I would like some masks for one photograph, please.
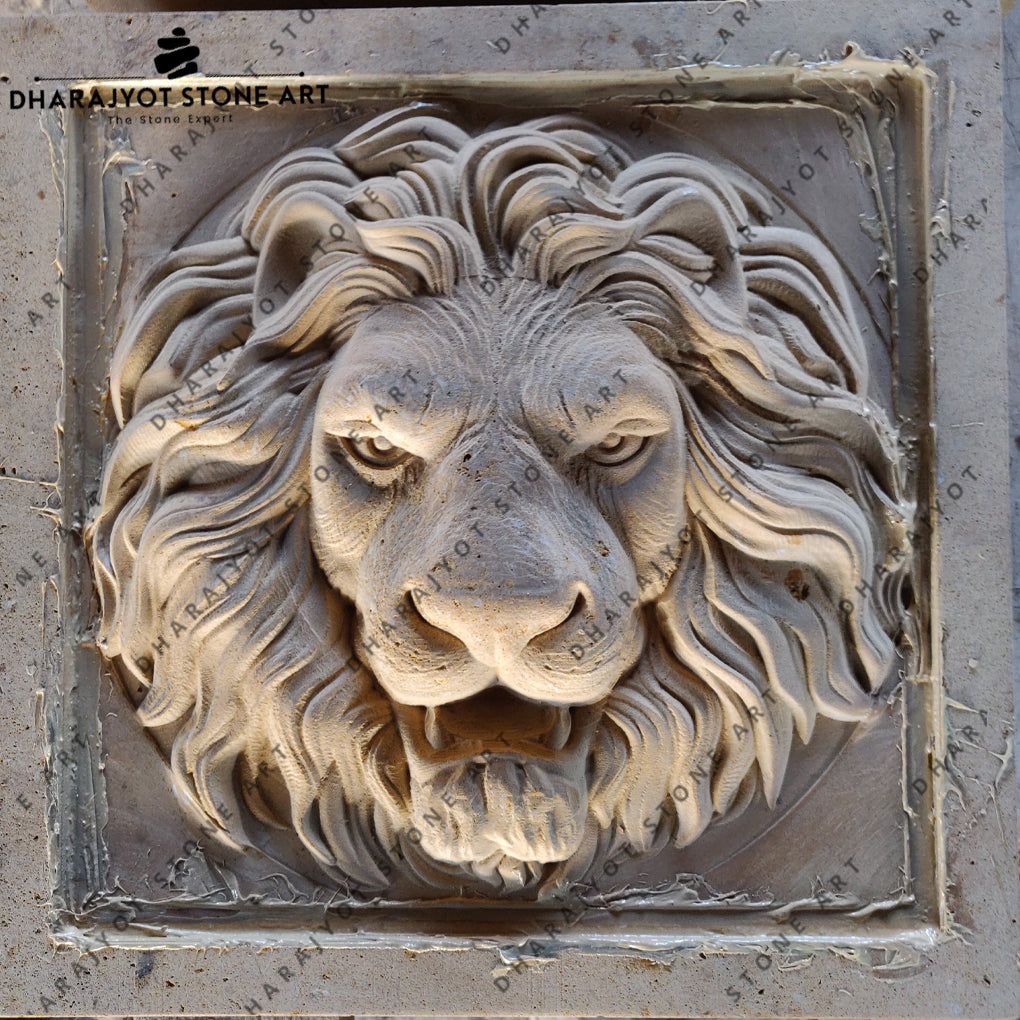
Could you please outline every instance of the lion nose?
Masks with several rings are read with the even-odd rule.
[[[555,642],[558,635],[570,633],[576,621],[583,620],[590,600],[581,582],[556,586],[537,582],[531,585],[516,585],[509,591],[497,589],[486,597],[474,596],[470,590],[423,594],[421,588],[409,593],[407,598],[413,610],[425,623],[454,637],[464,644],[475,659],[495,669],[509,658],[518,656],[530,645],[547,645]]]

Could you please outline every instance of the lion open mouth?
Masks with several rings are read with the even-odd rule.
[[[394,702],[393,707],[400,731],[409,753],[420,759],[420,764],[445,766],[453,762],[485,764],[497,757],[540,760],[548,765],[567,762],[588,746],[603,705],[565,706],[539,703],[524,698],[503,687],[493,686],[473,696],[431,707],[405,705]]]
[[[567,859],[576,848],[583,834],[587,805],[587,758],[604,705],[560,706],[529,701],[500,686],[493,686],[475,695],[434,707],[392,704],[407,754],[411,783],[411,814],[423,848],[435,858],[452,862],[479,862],[498,851],[520,861],[543,862]]]
[[[562,706],[544,705],[528,701],[503,688],[491,687],[474,696],[440,706],[426,708],[423,728],[426,738],[435,750],[450,750],[459,757],[469,753],[473,744],[480,744],[487,748],[513,748],[542,756],[542,750],[560,752],[567,744],[572,728],[571,708]]]

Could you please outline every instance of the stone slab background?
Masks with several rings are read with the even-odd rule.
[[[1008,273],[1008,341],[1010,373],[1010,398],[1011,476],[1013,539],[1014,676],[1014,703],[1020,707],[1020,4],[1015,0],[1006,0],[1003,7],[1004,145],[1007,259]],[[1018,794],[1020,794],[1020,775],[1018,775]]]
[[[1004,0],[1003,10],[1006,39],[1003,64],[1006,110],[1004,118],[1009,274],[1010,427],[1013,522],[1013,597],[1015,634],[1020,634],[1020,4],[1015,0]],[[83,0],[0,0],[0,14],[37,14],[57,16],[63,13],[80,13],[89,7]],[[15,239],[19,250],[5,252],[5,261],[21,258],[49,258],[50,252],[30,251],[30,237]],[[1014,642],[1014,685],[1020,702],[1020,642]],[[131,4],[134,10],[175,10],[175,4]],[[46,888],[46,878],[42,873],[25,878],[34,888]],[[246,980],[245,987],[237,992],[237,1000],[248,997],[250,981]],[[37,436],[39,444],[53,445],[51,434]],[[39,392],[38,407],[44,407],[49,398],[47,393]],[[72,981],[67,959],[61,967],[53,967],[54,973],[67,971]],[[4,173],[0,163],[0,202],[4,188]],[[163,1002],[172,1003],[173,989],[167,989]],[[6,278],[17,286],[17,273],[12,271]],[[453,967],[447,980],[456,982],[457,967]],[[655,968],[649,968],[649,982],[656,982]],[[40,969],[49,970],[50,961],[40,960]],[[31,727],[31,719],[21,718],[25,730]],[[578,989],[564,989],[568,996],[578,995]],[[87,1009],[87,997],[74,1004]],[[0,46],[10,45],[10,39],[0,40]],[[0,592],[0,603],[7,597],[7,592]],[[35,388],[29,378],[25,385]],[[0,605],[0,624],[4,608]],[[202,5],[208,10],[217,5]]]

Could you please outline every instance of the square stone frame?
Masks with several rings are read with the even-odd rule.
[[[917,171],[939,237],[908,266],[919,325],[930,315],[934,360],[933,627],[938,635],[929,688],[934,732],[915,740],[903,784],[922,783],[926,802],[905,807],[936,845],[938,906],[929,924],[904,935],[786,935],[797,949],[778,953],[766,937],[677,937],[629,951],[589,935],[578,950],[563,935],[552,945],[540,924],[507,939],[467,939],[447,953],[367,936],[350,949],[334,948],[324,932],[270,938],[238,932],[231,952],[145,951],[146,934],[94,928],[85,941],[65,926],[61,940],[78,948],[48,961],[47,928],[72,920],[49,907],[88,899],[59,867],[62,845],[86,855],[97,839],[82,822],[102,814],[73,809],[84,802],[79,754],[100,759],[99,741],[75,739],[68,716],[76,686],[76,635],[62,632],[50,588],[89,576],[78,545],[52,540],[53,516],[26,514],[41,492],[0,485],[6,519],[23,516],[26,523],[0,533],[2,564],[41,575],[42,584],[20,586],[9,635],[20,660],[6,677],[3,716],[11,734],[11,772],[3,780],[4,871],[28,877],[9,891],[0,1008],[7,1014],[447,1013],[451,1014],[1011,1016],[1017,1000],[1016,844],[1011,732],[1005,333],[997,7],[976,3],[947,19],[945,5],[914,1],[894,10],[868,0],[849,11],[843,5],[800,0],[751,1],[755,26],[734,32],[733,5],[673,4],[457,11],[315,12],[320,47],[304,70],[323,79],[348,39],[360,38],[350,85],[450,75],[556,71],[624,77],[639,88],[670,79],[681,67],[710,80],[702,52],[732,65],[761,66],[771,54],[791,47],[808,59],[841,55],[848,39],[870,54],[893,60],[907,46],[938,76],[931,110],[925,109],[922,88],[912,90],[917,131],[931,118],[930,181]],[[23,39],[12,80],[61,74],[82,35],[97,41],[91,57],[107,77],[149,77],[148,60],[117,39],[124,17],[89,15],[47,23],[7,19],[4,27]],[[275,41],[288,14],[203,15],[194,30],[218,36],[217,62],[241,67],[257,53],[252,39]],[[0,453],[16,455],[31,486],[57,476],[45,451],[33,450],[18,431],[20,420],[51,428],[57,388],[3,411]],[[33,331],[20,330],[16,353],[35,357],[51,386],[58,381],[59,356],[33,318]],[[58,217],[35,222],[28,208],[4,213],[5,236],[35,236],[52,227],[48,251],[57,252]],[[34,118],[6,119],[8,137],[29,162],[48,154]],[[25,305],[54,287],[45,258],[27,268]],[[132,36],[149,39],[188,19],[172,16],[133,17]],[[25,200],[48,177],[36,167],[10,167]],[[551,28],[532,45],[513,26],[522,15]],[[43,797],[53,839],[49,874],[41,861]],[[428,43],[453,29],[441,56],[430,56]],[[82,309],[65,300],[64,321],[73,325]],[[73,487],[70,461],[64,460],[61,493]],[[73,507],[65,503],[61,525],[73,531]],[[294,979],[276,976],[288,964]]]
[[[928,719],[937,712],[930,683],[930,529],[920,522],[910,537],[920,563],[912,583],[918,599],[917,660],[878,718],[854,729],[853,751],[829,762],[823,777],[786,783],[782,797],[794,805],[810,783],[814,814],[790,807],[779,844],[757,841],[779,823],[774,812],[744,813],[739,826],[750,829],[727,868],[730,826],[669,864],[665,851],[654,861],[642,894],[618,892],[649,866],[618,854],[598,872],[588,905],[577,894],[544,906],[482,899],[462,906],[424,901],[365,903],[337,898],[331,910],[280,901],[272,881],[252,888],[235,872],[238,891],[224,904],[204,882],[164,881],[171,893],[151,895],[160,878],[135,872],[124,819],[139,808],[163,824],[151,840],[152,859],[204,872],[207,841],[192,822],[166,832],[164,819],[176,807],[150,787],[143,806],[117,795],[126,769],[143,785],[154,777],[139,758],[155,756],[151,745],[109,722],[128,702],[91,641],[73,641],[95,618],[95,594],[76,539],[65,543],[59,590],[67,643],[52,721],[57,827],[52,837],[58,936],[90,949],[98,938],[120,947],[219,946],[245,940],[249,923],[274,941],[302,946],[309,930],[327,930],[329,945],[351,947],[389,938],[417,948],[469,948],[482,938],[511,946],[520,928],[544,935],[528,951],[638,947],[661,953],[698,944],[718,950],[758,946],[764,931],[788,952],[805,953],[867,935],[873,947],[926,946],[926,928],[947,926],[937,835],[922,820],[931,814],[933,790],[927,781]],[[880,313],[871,337],[872,357],[887,358],[882,341],[892,332],[890,379],[874,364],[875,390],[890,396],[904,425],[904,447],[915,446],[920,488],[931,474],[930,395],[925,273],[927,216],[909,216],[907,202],[925,178],[924,149],[932,76],[922,65],[855,57],[814,66],[718,67],[619,74],[484,75],[465,82],[439,77],[328,82],[334,111],[412,100],[505,106],[512,95],[515,113],[541,115],[547,107],[573,109],[641,137],[661,129],[652,151],[668,151],[672,130],[726,150],[760,117],[770,133],[798,140],[787,147],[759,141],[782,171],[754,164],[783,224],[816,223],[827,201],[825,189],[855,186],[875,204],[877,224],[868,236],[879,252],[891,243],[900,284],[889,331]],[[138,234],[143,249],[166,244],[165,215],[139,223],[138,209],[157,199],[123,198],[124,181],[106,147],[112,113],[74,114],[62,123],[67,231],[66,280],[77,299],[65,322],[65,390],[61,495],[68,535],[90,514],[87,496],[100,476],[106,436],[94,395],[104,391],[114,332],[122,320],[117,294],[134,293],[149,266],[124,246]],[[825,825],[835,803],[845,819],[811,847],[799,876],[754,873],[754,858],[786,855]],[[236,112],[271,152],[280,144],[273,106],[284,87],[294,90],[309,79],[276,79],[267,89],[270,110]],[[847,212],[828,239],[836,251],[861,230],[859,204],[848,194]],[[81,776],[95,785],[94,811],[77,810]],[[870,249],[847,269],[860,287],[876,252]],[[180,91],[193,77],[167,88],[170,111],[180,113]],[[676,874],[691,877],[680,890],[650,891]],[[868,768],[868,797],[852,800],[861,767]],[[917,492],[920,520],[931,520],[930,493]],[[183,167],[172,181],[178,194],[192,191]],[[162,940],[151,935],[170,916],[177,930]],[[216,200],[223,171],[201,196],[205,205]],[[868,295],[873,303],[888,296],[880,276]],[[95,274],[91,252],[106,250],[107,266]],[[266,897],[245,917],[247,892]],[[793,149],[797,189],[785,178]],[[321,109],[329,138],[342,132]],[[867,826],[889,828],[877,846]],[[107,96],[137,83],[98,86]],[[229,857],[212,868],[221,875],[235,868]],[[158,132],[134,145],[167,144]],[[808,157],[804,137],[823,143]],[[840,876],[818,892],[839,863]],[[106,755],[105,781],[95,766]],[[812,199],[803,191],[818,176]],[[175,227],[181,214],[169,203]]]

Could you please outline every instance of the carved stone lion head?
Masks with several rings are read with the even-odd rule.
[[[436,107],[411,106],[378,116],[328,148],[301,148],[276,161],[214,238],[168,254],[129,313],[110,368],[110,397],[119,432],[105,462],[100,507],[87,533],[102,606],[100,644],[166,753],[179,798],[238,846],[270,846],[272,830],[294,833],[325,874],[368,886],[528,893],[580,874],[623,845],[645,854],[694,841],[712,820],[779,795],[794,734],[808,742],[817,716],[861,720],[893,670],[905,603],[907,505],[900,490],[896,436],[869,393],[866,354],[841,269],[820,238],[770,224],[757,184],[732,169],[679,153],[633,159],[622,140],[572,116],[553,116],[469,134]]]

